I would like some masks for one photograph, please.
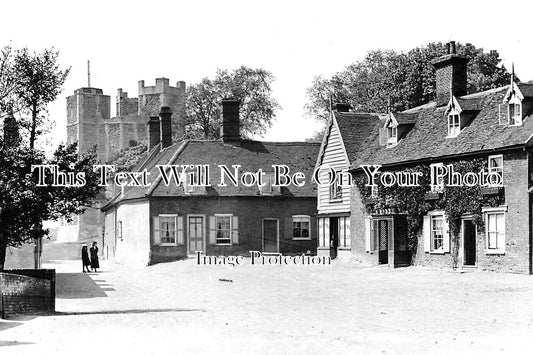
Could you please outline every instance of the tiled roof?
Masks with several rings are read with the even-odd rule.
[[[149,158],[140,164],[140,168],[145,169],[150,173],[149,180],[152,184],[150,188],[142,187],[126,187],[123,194],[112,200],[109,205],[123,200],[144,198],[149,196],[156,197],[186,196],[183,186],[177,186],[173,181],[168,187],[158,178],[159,172],[156,165],[182,165],[189,164],[210,166],[210,181],[213,186],[206,188],[205,193],[199,196],[259,196],[259,190],[256,186],[247,187],[242,184],[234,186],[226,180],[228,186],[217,186],[220,181],[220,170],[218,165],[225,165],[233,172],[232,165],[241,165],[240,172],[256,172],[259,168],[266,172],[273,172],[272,165],[286,165],[291,169],[290,174],[297,172],[304,172],[307,181],[303,187],[290,186],[281,188],[280,196],[295,197],[316,197],[316,187],[312,180],[312,176],[315,160],[319,150],[319,143],[297,142],[266,142],[245,140],[238,144],[227,144],[221,141],[202,141],[188,140],[175,144],[155,154],[151,152]]]
[[[380,123],[378,114],[366,113],[336,112],[335,115],[347,154],[351,162],[352,157],[356,155],[361,148],[361,146],[376,125]]]
[[[352,157],[356,156],[366,138],[372,131],[375,125],[380,123],[379,115],[371,113],[338,112],[334,112],[335,116],[345,148],[347,154],[351,162]],[[325,135],[320,150],[316,165],[320,165],[327,140],[328,135]],[[327,131],[329,132],[333,123],[331,119],[328,122]]]
[[[470,122],[456,138],[447,138],[447,117],[445,113],[445,107],[436,107],[435,102],[420,106],[403,112],[416,116],[416,122],[411,129],[407,131],[395,146],[387,147],[379,144],[379,127],[375,126],[364,142],[359,151],[353,153],[350,157],[352,170],[366,164],[388,165],[411,162],[419,160],[441,158],[501,149],[517,146],[524,146],[533,133],[533,123],[532,112],[525,112],[523,126],[507,126],[499,124],[499,107],[508,88],[504,87],[464,96],[457,100],[464,111],[470,111]],[[533,84],[519,84],[520,89],[525,97],[533,97]]]

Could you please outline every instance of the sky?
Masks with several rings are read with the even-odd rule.
[[[269,70],[274,74],[273,94],[281,106],[273,126],[262,139],[273,141],[291,141],[304,140],[320,129],[320,125],[305,114],[306,90],[316,75],[330,76],[352,63],[363,59],[368,50],[385,49],[404,51],[432,42],[452,40],[498,51],[507,68],[513,61],[518,76],[524,81],[533,79],[531,27],[530,14],[533,6],[531,1],[494,1],[472,2],[451,0],[445,1],[343,1],[339,0],[317,1],[239,1],[235,0],[215,1],[161,1],[26,1],[20,0],[3,3],[0,8],[0,46],[10,44],[16,48],[25,47],[37,51],[52,47],[60,51],[60,62],[64,67],[71,66],[71,72],[58,99],[49,106],[49,114],[55,124],[49,137],[51,144],[56,145],[66,140],[66,97],[76,89],[87,85],[87,60],[91,60],[91,84],[111,96],[113,116],[117,88],[123,88],[132,97],[137,97],[137,82],[142,79],[150,87],[159,76],[169,78],[172,85],[183,79],[187,84],[199,82],[203,77],[213,77],[217,68],[233,69],[242,65]]]

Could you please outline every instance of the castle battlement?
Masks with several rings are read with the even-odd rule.
[[[154,86],[145,86],[144,80],[138,81],[138,97],[129,97],[127,92],[121,88],[117,89],[116,104],[116,114],[113,118],[110,111],[111,99],[109,95],[104,95],[102,88],[84,87],[74,90],[74,95],[67,97],[67,143],[79,142],[79,152],[84,152],[96,145],[98,158],[103,162],[111,161],[116,155],[121,150],[140,143],[147,143],[147,123],[150,116],[156,116],[162,106],[169,106],[172,111],[172,130],[174,137],[180,137],[184,134],[185,112],[185,95],[186,83],[179,80],[175,86],[171,86],[168,78],[156,78]]]

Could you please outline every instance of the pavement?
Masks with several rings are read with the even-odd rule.
[[[58,260],[43,266],[57,270],[57,289],[56,314],[22,317],[0,322],[0,354],[194,354],[336,354],[340,353],[383,354],[447,354],[452,353],[485,354],[530,354],[533,347],[533,282],[532,276],[479,272],[461,273],[448,270],[431,270],[414,267],[398,269],[371,267],[335,262],[331,265],[243,265],[234,267],[223,265],[197,265],[194,259],[139,268],[127,267],[103,260],[99,273],[81,273],[81,261]]]

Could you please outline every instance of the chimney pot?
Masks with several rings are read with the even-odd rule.
[[[172,122],[171,118],[172,116],[172,112],[171,108],[167,106],[164,106],[160,108],[159,118],[160,116],[160,127],[161,149],[169,147],[172,143]]]
[[[240,141],[240,123],[239,114],[240,100],[235,99],[231,98],[227,98],[222,100],[222,118],[221,133],[221,137],[224,142],[236,142]]]

